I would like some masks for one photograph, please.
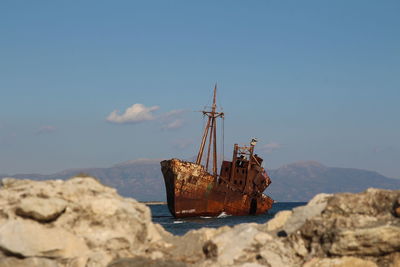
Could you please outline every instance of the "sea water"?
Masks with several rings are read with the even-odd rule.
[[[194,229],[198,229],[203,227],[216,228],[227,225],[228,226],[233,226],[242,223],[264,223],[273,218],[276,213],[283,210],[290,210],[298,206],[305,205],[305,202],[277,202],[279,203],[274,203],[272,209],[268,211],[268,213],[260,215],[238,216],[231,216],[224,214],[224,213],[217,217],[202,217],[179,219],[174,218],[169,211],[167,205],[163,204],[159,205],[149,205],[152,213],[152,219],[154,223],[159,223],[168,231],[175,235],[183,235],[187,232]]]

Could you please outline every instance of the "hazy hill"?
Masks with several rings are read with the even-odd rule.
[[[65,179],[74,176],[79,173],[89,174],[100,179],[102,183],[117,188],[119,193],[124,196],[133,197],[141,201],[162,200],[166,199],[159,160],[149,160],[135,160],[122,163],[106,168],[93,168],[71,169],[49,175],[33,174],[21,174],[13,175],[10,177],[42,180],[49,179]]]
[[[306,162],[301,162],[285,165],[275,170],[270,170],[269,173],[273,182],[266,191],[275,199],[279,201],[306,201],[313,197],[316,193],[359,192],[371,187],[387,189],[400,189],[400,179],[394,179],[386,177],[376,172],[350,168],[327,167],[317,162],[310,161]]]
[[[289,164],[274,170],[268,170],[272,180],[271,186],[265,192],[277,201],[306,201],[316,194],[322,192],[328,193],[341,192],[357,192],[362,191],[369,187],[373,187],[389,189],[400,189],[400,179],[394,179],[388,178],[376,172],[356,169],[328,167],[316,162],[309,161]],[[33,174],[21,174],[13,175],[13,177],[19,178],[40,179],[65,179],[82,172],[89,174],[98,178],[105,184],[117,188],[120,194],[140,200],[145,201],[153,201],[165,200],[165,193],[164,184],[160,168],[159,160],[133,160],[106,168],[72,169],[49,175]]]

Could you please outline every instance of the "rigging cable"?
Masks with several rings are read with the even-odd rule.
[[[204,130],[206,126],[206,116],[203,112],[202,114],[203,124],[202,130],[204,131]],[[201,159],[200,157],[200,165],[203,164],[203,154]],[[204,106],[203,110],[206,110],[206,106]]]
[[[222,119],[222,125],[223,123],[222,128],[222,163],[224,160],[224,122],[225,118],[223,114]]]

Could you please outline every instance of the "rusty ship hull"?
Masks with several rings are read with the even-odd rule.
[[[213,103],[210,111],[204,110],[202,115],[207,118],[202,137],[198,154],[195,162],[188,162],[177,159],[166,160],[161,162],[161,170],[163,174],[166,188],[168,207],[172,215],[178,218],[204,216],[217,216],[223,213],[230,215],[255,215],[265,213],[272,207],[273,200],[262,193],[272,182],[262,166],[263,159],[255,154],[255,146],[258,138],[252,138],[250,145],[240,146],[235,143],[231,162],[223,160],[218,173],[217,161],[217,119],[224,119],[224,112],[217,112],[216,97],[216,84],[213,95]]]
[[[164,178],[166,189],[168,207],[172,215],[177,218],[205,216],[217,216],[223,213],[230,215],[254,215],[266,213],[272,206],[273,202],[271,198],[263,194],[264,189],[269,185],[270,181],[264,170],[250,168],[259,178],[260,184],[252,183],[239,183],[239,176],[237,181],[230,181],[228,173],[230,173],[233,166],[231,162],[224,161],[221,167],[221,175],[217,178],[205,170],[204,166],[194,163],[179,160],[179,159],[166,160],[161,162],[161,168]],[[258,186],[259,190],[253,191]]]

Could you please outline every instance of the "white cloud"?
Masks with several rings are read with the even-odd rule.
[[[271,142],[269,143],[259,147],[257,150],[258,150],[265,153],[271,153],[282,148],[283,145],[279,143],[273,142]]]
[[[184,113],[188,111],[187,110],[181,109],[177,110],[173,110],[166,113],[162,115],[161,116],[161,117],[166,118],[168,118],[175,117]]]
[[[194,145],[195,143],[193,139],[181,138],[182,139],[177,139],[172,142],[172,144],[174,148],[179,150],[183,150]]]
[[[153,113],[153,111],[159,110],[159,106],[145,107],[143,104],[137,103],[130,107],[125,110],[126,111],[121,114],[117,114],[120,112],[117,110],[112,111],[106,119],[106,120],[110,122],[123,124],[124,123],[137,123],[145,121],[153,120],[156,118]]]
[[[162,130],[173,130],[181,128],[184,124],[184,120],[181,118],[183,114],[187,112],[187,110],[181,109],[177,110],[172,110],[161,115],[159,117],[163,125],[162,128]]]
[[[160,106],[155,106],[147,107],[140,103],[136,103],[121,113],[117,110],[115,110],[108,115],[106,119],[107,121],[120,124],[135,123],[154,120],[160,125],[162,130],[173,130],[178,129],[184,126],[185,122],[182,118],[183,114],[189,110],[182,109],[172,110],[168,112],[162,113],[158,115],[154,114],[154,111],[158,110]]]
[[[56,127],[55,127],[51,125],[45,125],[47,126],[43,126],[38,129],[35,133],[38,135],[49,133],[53,132],[57,130]]]
[[[176,119],[164,125],[163,128],[165,130],[169,130],[181,128],[183,126],[184,122],[182,119]]]

